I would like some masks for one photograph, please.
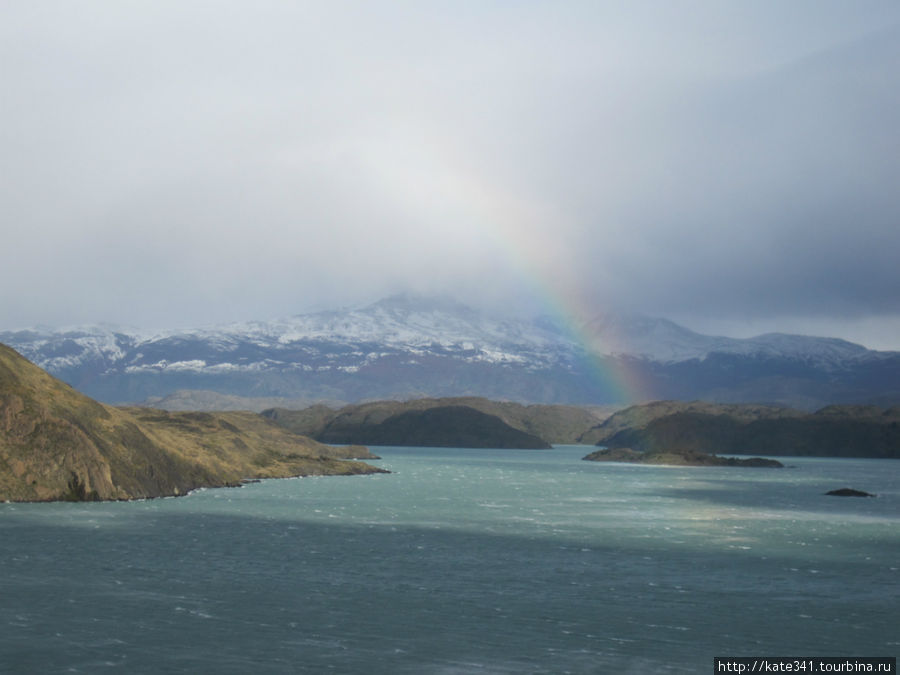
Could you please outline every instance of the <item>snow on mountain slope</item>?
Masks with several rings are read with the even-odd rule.
[[[632,368],[641,369],[654,397],[712,397],[718,400],[801,400],[794,391],[802,380],[803,402],[822,397],[828,402],[868,396],[894,391],[894,371],[900,368],[900,353],[871,351],[843,340],[776,334],[740,339],[702,335],[665,319],[629,314],[606,314],[572,333],[547,319],[529,320],[488,315],[450,300],[399,295],[362,308],[305,314],[278,320],[149,333],[106,327],[6,332],[0,338],[35,363],[91,395],[109,401],[132,401],[169,394],[178,389],[207,389],[240,396],[280,396],[350,401],[374,397],[428,395],[482,395],[536,402],[604,402],[621,392],[598,376],[596,359],[629,360]]]
[[[92,326],[67,329],[61,331],[33,330],[0,333],[0,341],[13,347],[28,359],[53,373],[92,362],[112,363],[124,359],[134,343],[134,338],[121,332],[109,328]]]
[[[654,318],[633,314],[614,313],[604,315],[595,319],[586,325],[586,332],[591,338],[591,345],[595,352],[606,355],[625,355],[668,363],[703,358],[709,353],[727,344],[729,338],[718,338],[699,334],[666,319]]]
[[[802,336],[779,333],[770,333],[751,338],[734,340],[726,351],[730,353],[756,355],[767,355],[808,360],[820,363],[838,363],[856,360],[876,353],[862,346],[842,339]]]
[[[751,357],[795,359],[825,367],[834,367],[878,354],[860,345],[839,339],[772,333],[744,339],[703,335],[692,331],[666,319],[649,317],[633,314],[610,314],[594,320],[586,326],[586,331],[591,337],[593,348],[597,353],[616,356],[631,356],[664,363],[677,363],[695,359],[702,360],[715,353]]]
[[[469,361],[546,365],[556,362],[564,352],[569,352],[576,346],[561,333],[526,322],[491,318],[464,306],[446,301],[432,302],[400,295],[360,309],[321,312],[266,322],[261,321],[179,331],[158,332],[148,336],[100,327],[72,329],[57,332],[27,331],[0,334],[1,339],[44,368],[57,373],[90,363],[133,373],[144,371],[194,371],[257,370],[276,367],[356,369],[388,354],[452,353]]]
[[[452,301],[398,295],[362,308],[306,314],[279,320],[230,324],[224,326],[147,334],[106,327],[81,328],[58,331],[25,331],[0,333],[0,339],[52,373],[90,364],[134,372],[145,370],[258,370],[280,365],[303,368],[358,367],[389,354],[452,353],[467,360],[547,366],[577,352],[581,348],[571,336],[545,322],[492,317]],[[772,333],[745,339],[701,335],[666,319],[619,313],[607,314],[588,323],[582,333],[589,335],[589,350],[605,356],[628,356],[663,363],[674,363],[705,358],[712,353],[797,359],[822,365],[836,365],[878,354],[844,340]]]
[[[304,340],[325,340],[349,344],[371,342],[398,348],[441,346],[474,349],[479,345],[496,347],[505,344],[534,348],[555,347],[560,343],[560,335],[519,322],[498,320],[482,314],[463,305],[442,301],[431,303],[423,299],[400,296],[384,300],[364,308],[341,311],[331,311],[302,315],[276,321],[229,325],[220,330],[268,346],[276,343],[285,345]]]

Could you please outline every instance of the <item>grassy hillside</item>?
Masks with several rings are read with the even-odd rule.
[[[318,436],[326,442],[429,447],[455,447],[519,449],[547,449],[551,446],[538,437],[505,424],[501,419],[466,406],[439,406],[421,410],[408,410],[391,416],[377,423],[340,422],[336,420]]]
[[[726,416],[738,422],[746,422],[762,419],[800,417],[806,414],[801,411],[781,406],[752,404],[720,404],[701,401],[684,402],[667,400],[634,405],[614,413],[582,435],[579,442],[595,445],[606,445],[605,441],[622,431],[643,429],[656,420],[676,414],[697,414],[701,415]]]
[[[612,448],[631,448],[646,452],[660,452],[674,447],[708,453],[753,454],[792,456],[830,456],[888,458],[900,458],[900,407],[884,409],[873,406],[830,406],[810,414],[784,408],[748,405],[722,405],[698,403],[659,402],[652,404],[633,407],[616,414],[591,432],[597,444]]]
[[[247,411],[258,412],[275,407],[282,407],[296,410],[313,405],[315,401],[304,399],[277,397],[259,397],[234,395],[205,390],[177,390],[165,396],[152,397],[134,405],[157,408],[173,411],[216,411]],[[347,403],[335,401],[334,406],[338,407]]]
[[[83,395],[32,364],[7,346],[0,345],[0,499],[16,501],[72,499],[127,499],[183,494],[197,487],[237,484],[243,479],[318,474],[372,473],[379,470],[360,462],[342,461],[341,456],[366,454],[362,449],[334,449],[291,433],[251,413],[169,413],[147,409],[122,409],[105,406]]]

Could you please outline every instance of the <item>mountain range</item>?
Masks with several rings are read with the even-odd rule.
[[[774,403],[810,410],[832,403],[900,403],[900,352],[878,352],[841,339],[778,334],[742,339],[702,335],[666,319],[611,312],[571,329],[545,317],[526,319],[490,315],[447,299],[398,295],[361,308],[304,314],[285,319],[151,333],[110,327],[93,327],[52,330],[35,329],[0,332],[0,341],[82,392],[107,403],[145,402],[170,409],[301,407],[317,402],[342,403],[391,398],[478,396],[528,403],[627,404],[642,400],[663,399]],[[641,385],[628,391],[622,386],[623,377]]]

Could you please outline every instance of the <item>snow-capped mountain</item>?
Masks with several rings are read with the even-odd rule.
[[[666,319],[631,314],[613,313],[596,319],[587,324],[585,332],[589,335],[595,351],[610,356],[631,356],[664,363],[674,363],[693,360],[703,360],[712,353],[757,357],[797,359],[813,363],[825,368],[840,367],[848,362],[871,357],[876,353],[862,346],[842,339],[814,337],[774,333],[743,339],[702,335]]]
[[[330,370],[354,372],[387,356],[401,353],[410,357],[449,353],[466,362],[516,363],[538,368],[555,363],[561,352],[571,351],[574,345],[559,332],[521,322],[493,319],[462,305],[399,296],[359,309],[313,313],[275,321],[232,324],[209,328],[162,332],[144,336],[121,329],[94,327],[54,331],[27,331],[0,333],[0,337],[46,369],[56,373],[93,364],[105,364],[107,368],[131,373],[175,371],[219,372],[261,371],[279,367],[307,372]]]
[[[110,402],[140,401],[186,389],[212,391],[230,395],[354,401],[363,399],[428,395],[477,395],[530,402],[593,403],[627,402],[635,398],[700,398],[723,401],[778,401],[811,408],[820,403],[893,399],[900,388],[900,353],[871,351],[843,340],[772,334],[742,340],[698,334],[665,319],[609,313],[576,330],[563,329],[547,319],[523,320],[488,315],[450,300],[399,295],[362,308],[306,314],[283,319],[149,334],[103,326],[55,331],[35,330],[0,333],[0,340],[89,395]],[[645,389],[627,391],[616,378],[600,375],[624,370]]]

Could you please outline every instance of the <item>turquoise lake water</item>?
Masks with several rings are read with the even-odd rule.
[[[669,468],[583,462],[590,448],[563,446],[547,451],[376,448],[389,475],[271,480],[237,489],[202,490],[183,498],[100,504],[0,504],[0,673],[656,673],[711,672],[713,656],[896,656],[900,650],[900,461],[786,458],[787,469]],[[879,494],[875,499],[825,497],[824,491],[849,486]]]

